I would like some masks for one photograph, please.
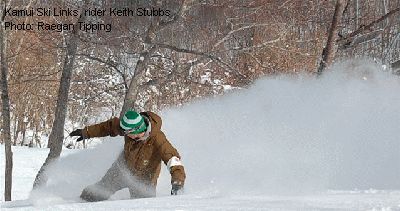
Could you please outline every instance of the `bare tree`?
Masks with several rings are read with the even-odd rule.
[[[386,20],[397,13],[400,13],[400,7],[392,10],[388,12],[384,15],[366,25],[362,25],[357,29],[346,36],[339,39],[338,40],[339,44],[341,48],[346,48],[371,40],[375,38],[383,32],[383,30],[379,30],[373,31],[372,28],[376,25]],[[370,33],[363,36],[358,36],[368,32],[370,32]]]
[[[143,39],[145,44],[150,45],[142,52],[138,61],[134,72],[134,76],[131,80],[128,90],[125,97],[123,106],[121,110],[120,117],[124,115],[125,111],[129,108],[133,108],[136,99],[137,99],[140,88],[141,83],[143,79],[145,73],[146,67],[150,59],[153,54],[157,50],[157,46],[153,42],[154,37],[155,39],[155,34],[157,31],[162,29],[177,21],[181,17],[183,9],[186,5],[184,0],[182,0],[178,9],[170,20],[167,21],[161,20],[158,18],[154,18],[148,27],[146,31],[145,35]],[[162,2],[156,2],[159,4]]]
[[[44,163],[36,176],[33,186],[34,189],[46,183],[47,182],[47,178],[44,172],[49,164],[55,160],[60,156],[62,148],[64,136],[64,128],[67,109],[68,97],[70,86],[71,77],[79,40],[79,31],[76,25],[69,38],[66,42],[66,51],[62,71],[59,90],[58,94],[56,111],[52,129],[51,133],[49,137],[49,145],[50,151]],[[85,15],[81,15],[77,20],[76,24],[85,20]],[[85,0],[82,11],[88,6],[89,0]]]
[[[325,47],[323,50],[322,55],[322,59],[318,68],[317,73],[321,74],[324,69],[332,63],[335,57],[336,51],[336,39],[337,41],[339,27],[346,4],[347,0],[337,0],[336,2],[335,11],[332,20],[331,26],[329,30],[327,42]]]
[[[332,61],[336,57],[340,57],[351,58],[361,56],[366,56],[375,58],[385,63],[393,63],[398,57],[400,51],[395,47],[397,44],[396,38],[398,33],[399,27],[400,1],[388,1],[370,0],[366,1],[352,0],[347,0],[347,3],[338,1],[336,3],[334,18],[332,20],[331,27],[329,31],[328,40],[322,54],[322,59],[316,73],[320,74]],[[340,14],[340,10],[344,10]]]
[[[7,42],[6,34],[4,28],[5,16],[4,11],[1,14],[0,44],[1,76],[1,80],[0,84],[2,93],[1,92],[2,108],[2,133],[3,143],[5,143],[6,166],[5,169],[5,189],[4,196],[6,201],[11,201],[12,177],[13,160],[13,155],[11,147],[10,121],[10,106],[8,90],[8,73],[6,53],[6,40]],[[4,0],[1,3],[1,8],[6,8],[6,1]]]

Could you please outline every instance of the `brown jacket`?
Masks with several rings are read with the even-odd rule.
[[[173,156],[180,158],[178,151],[173,147],[161,130],[162,120],[158,115],[152,112],[142,112],[141,115],[146,116],[149,120],[151,124],[151,130],[149,138],[146,140],[137,142],[126,136],[120,126],[119,118],[115,117],[107,121],[94,125],[85,127],[83,134],[86,138],[110,136],[118,136],[116,135],[124,136],[125,140],[124,149],[124,153],[127,164],[128,167],[135,176],[144,182],[156,186],[158,177],[159,177],[161,166],[161,161],[167,164]],[[185,173],[183,165],[175,165],[170,168],[171,179],[171,183],[176,182],[184,183],[185,179]]]

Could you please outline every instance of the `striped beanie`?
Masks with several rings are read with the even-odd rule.
[[[147,129],[146,125],[142,116],[136,112],[132,110],[128,110],[124,115],[122,119],[120,119],[120,127],[124,130],[126,134],[130,133],[131,134],[138,134],[143,132]]]

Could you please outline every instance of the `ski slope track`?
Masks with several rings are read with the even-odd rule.
[[[37,172],[48,153],[47,149],[30,149],[23,147],[14,147],[13,201],[6,203],[1,195],[0,210],[375,210],[400,210],[400,78],[383,69],[379,65],[367,60],[352,60],[336,64],[318,79],[310,76],[279,76],[263,78],[247,89],[236,90],[223,96],[201,99],[182,107],[162,111],[163,127],[167,137],[181,153],[187,174],[184,195],[170,196],[170,177],[164,166],[159,181],[156,198],[129,199],[129,193],[126,189],[118,192],[107,201],[92,203],[85,203],[79,199],[79,194],[84,187],[95,182],[102,177],[123,148],[122,137],[98,139],[101,144],[89,149],[81,150],[63,149],[62,157],[47,169],[49,180],[46,186],[31,192],[32,183]],[[4,161],[0,166],[0,188],[4,191]],[[4,150],[0,150],[0,157],[4,160]]]

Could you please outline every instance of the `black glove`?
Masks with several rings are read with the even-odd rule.
[[[84,138],[82,131],[82,129],[77,129],[73,131],[68,135],[71,136],[79,136],[77,140],[75,141],[77,142],[82,141]]]
[[[171,195],[178,195],[179,192],[179,195],[182,194],[183,190],[183,183],[178,181],[174,181],[172,184]]]

